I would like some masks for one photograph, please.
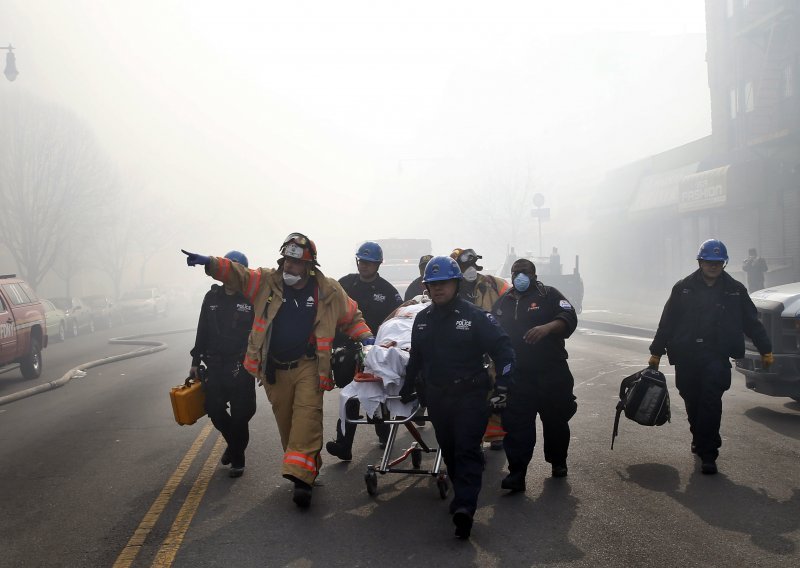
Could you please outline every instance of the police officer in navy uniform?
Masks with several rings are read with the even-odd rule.
[[[256,410],[255,380],[241,366],[254,316],[252,306],[243,295],[227,287],[214,284],[206,294],[202,304],[197,330],[195,345],[191,351],[192,361],[190,376],[196,377],[202,361],[208,366],[204,384],[206,412],[227,443],[227,447],[220,460],[223,465],[231,465],[229,472],[230,477],[241,477],[245,467],[245,450],[249,441],[249,422]],[[224,257],[247,267],[248,263],[246,256],[238,251],[231,251]]]
[[[403,301],[395,287],[379,275],[378,271],[383,259],[383,251],[378,243],[368,241],[362,244],[356,252],[356,259],[358,272],[346,275],[339,280],[346,293],[356,302],[369,328],[376,335],[380,325]],[[343,434],[340,420],[337,424],[337,437],[335,441],[329,441],[326,445],[326,451],[344,461],[350,461],[352,457],[352,447],[356,428],[356,424],[346,423]],[[389,432],[389,426],[381,421],[374,424],[381,448],[385,446]],[[334,342],[334,349],[339,348],[354,349],[352,340],[342,333],[337,333]],[[357,398],[352,398],[346,404],[346,416],[352,419],[359,416],[359,403]],[[353,378],[334,377],[340,388],[349,383]]]
[[[761,355],[763,369],[768,369],[774,361],[771,342],[744,285],[733,278],[724,271],[728,258],[726,245],[717,239],[709,239],[702,243],[697,254],[698,270],[676,283],[664,308],[650,351],[649,367],[657,369],[662,355],[666,352],[671,364],[675,365],[675,382],[686,408],[692,438],[691,449],[701,460],[701,474],[716,474],[718,470],[716,463],[721,445],[720,429],[722,410],[722,396],[731,386],[731,359],[743,358],[745,352],[744,335],[749,336]]]
[[[462,275],[457,262],[448,256],[436,256],[427,264],[423,280],[433,304],[417,314],[412,329],[410,357],[403,386],[400,393],[404,401],[414,400],[416,390],[422,403],[426,405],[454,490],[454,498],[450,505],[456,536],[462,539],[469,538],[481,486],[483,468],[482,439],[489,419],[490,407],[500,411],[505,407],[514,367],[514,354],[509,337],[491,314],[458,297],[458,290]],[[484,353],[493,359],[497,373],[494,388],[484,363]]]
[[[552,477],[563,477],[567,475],[567,456],[570,437],[569,421],[578,408],[573,394],[574,380],[567,363],[568,354],[565,348],[565,341],[576,329],[577,317],[573,306],[558,290],[536,281],[536,266],[528,259],[517,259],[511,267],[513,287],[496,302],[492,312],[509,335],[516,355],[517,370],[514,383],[510,390],[509,402],[502,416],[503,425],[507,433],[503,443],[509,466],[509,475],[501,482],[501,487],[515,492],[525,490],[525,476],[532,457],[536,439],[536,414],[541,418],[545,460],[552,465]]]

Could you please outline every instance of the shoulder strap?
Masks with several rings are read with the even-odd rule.
[[[620,386],[619,400],[616,406],[616,411],[612,435],[611,450],[613,450],[615,438],[618,434],[618,426],[621,414],[625,408],[625,400],[627,393],[639,379],[642,371],[637,371],[637,372],[623,379]]]

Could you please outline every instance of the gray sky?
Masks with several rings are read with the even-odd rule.
[[[378,1],[215,2],[193,1],[5,0],[0,7],[0,44],[14,43],[20,75],[16,82],[0,85],[59,103],[86,119],[118,166],[164,196],[161,202],[185,219],[196,219],[198,230],[169,244],[221,255],[232,247],[246,251],[254,264],[273,265],[281,239],[292,230],[305,231],[319,243],[322,265],[334,277],[353,269],[354,245],[367,238],[431,237],[437,252],[447,253],[455,246],[471,246],[495,256],[488,265],[499,264],[500,236],[490,238],[494,202],[502,198],[502,180],[530,180],[553,209],[553,218],[545,227],[545,249],[564,241],[576,215],[558,214],[575,208],[576,190],[585,189],[607,169],[709,134],[710,120],[705,57],[704,3],[699,0],[597,2],[592,0],[566,2]]]

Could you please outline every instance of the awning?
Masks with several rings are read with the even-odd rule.
[[[721,167],[686,176],[680,183],[678,207],[679,212],[693,211],[724,206],[728,199],[728,172],[730,165]]]
[[[644,176],[640,182],[629,210],[633,212],[652,210],[677,205],[679,201],[679,187],[683,179],[697,171],[699,161],[677,168]]]

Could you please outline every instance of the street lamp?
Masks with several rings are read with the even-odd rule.
[[[4,73],[9,82],[13,82],[18,75],[18,71],[16,65],[15,56],[13,52],[14,47],[10,44],[6,47],[0,47],[0,49],[4,49],[7,50],[6,59],[6,64],[5,68]]]

